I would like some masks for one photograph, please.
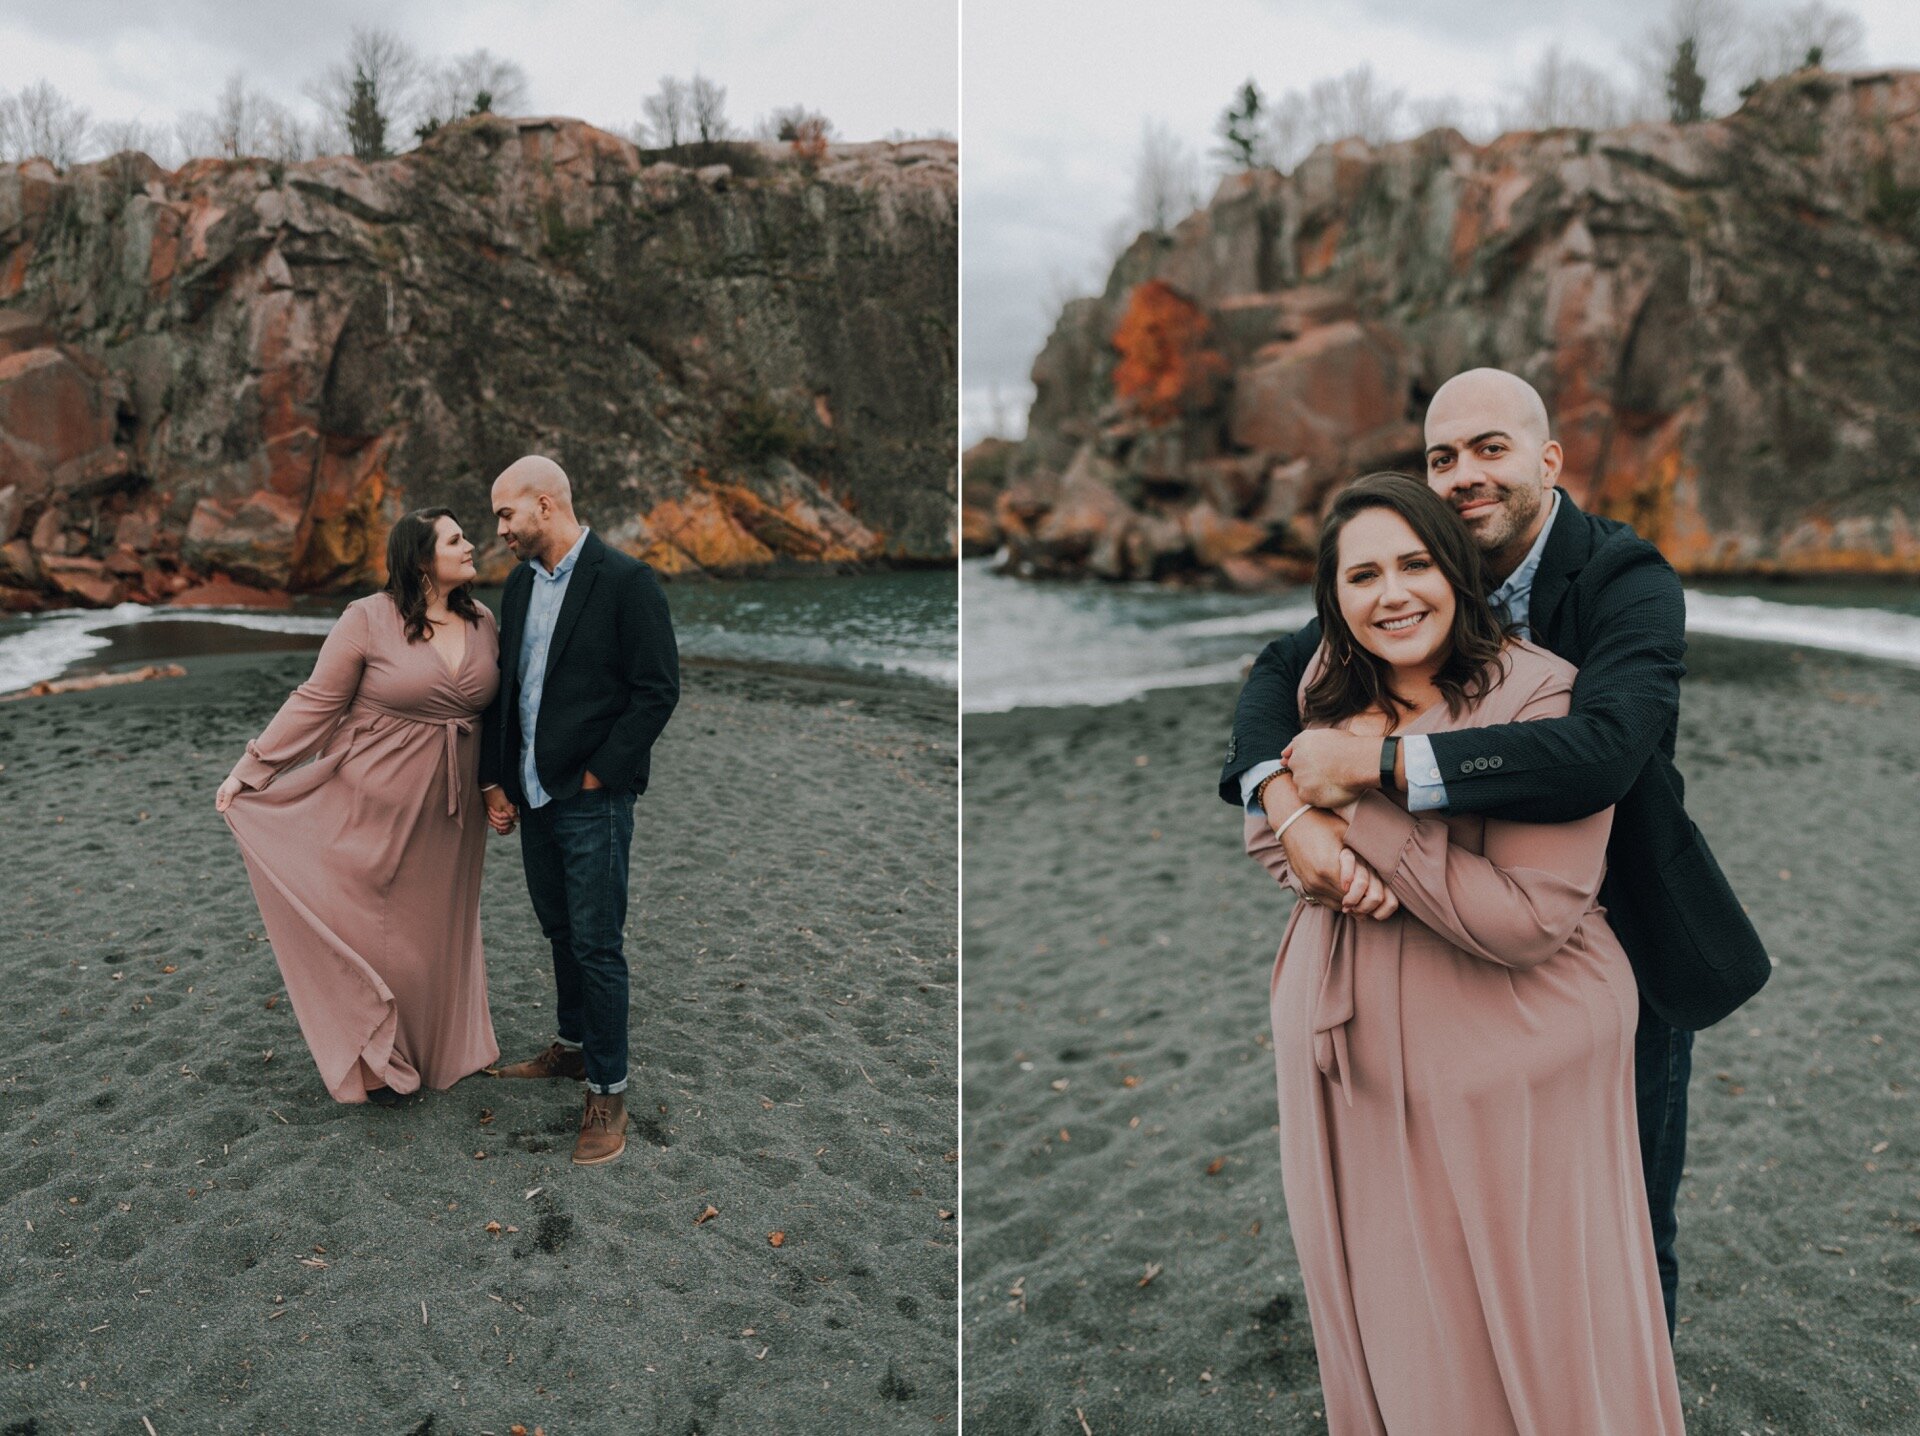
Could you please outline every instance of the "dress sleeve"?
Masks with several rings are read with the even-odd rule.
[[[278,773],[320,750],[357,694],[371,636],[363,608],[349,605],[326,638],[309,679],[294,690],[260,736],[252,741],[230,774],[251,790],[265,788]]]
[[[1248,813],[1244,825],[1244,843],[1246,853],[1268,871],[1277,882],[1300,895],[1304,895],[1303,889],[1292,873],[1283,842],[1275,836],[1272,826],[1266,818]]]
[[[1512,968],[1533,968],[1560,952],[1591,906],[1603,877],[1613,809],[1564,823],[1526,823],[1487,818],[1481,854],[1451,844],[1449,825],[1440,817],[1412,815],[1379,793],[1369,792],[1359,800],[1345,844],[1383,877],[1408,914],[1474,956]],[[1514,721],[1558,717],[1568,712],[1570,682],[1555,675],[1525,701]]]

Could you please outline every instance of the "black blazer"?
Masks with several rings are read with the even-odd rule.
[[[577,794],[587,770],[614,792],[643,793],[648,785],[651,746],[665,727],[679,694],[677,652],[665,596],[649,565],[611,548],[589,529],[567,587],[548,651],[534,749],[536,769],[543,787],[556,799]],[[530,563],[523,562],[512,571],[504,588],[500,621],[501,686],[483,718],[479,780],[482,787],[500,784],[516,806],[527,803],[521,779],[520,657],[534,579]]]
[[[1623,523],[1583,513],[1563,490],[1531,592],[1529,628],[1533,641],[1579,667],[1568,717],[1434,734],[1431,742],[1452,811],[1484,813],[1515,821],[1562,823],[1615,807],[1602,900],[1648,1003],[1672,1025],[1697,1030],[1720,1020],[1762,987],[1771,970],[1763,945],[1683,805],[1683,781],[1673,763],[1685,642],[1685,606],[1679,577],[1658,551]],[[1238,806],[1240,773],[1279,754],[1299,731],[1298,685],[1321,639],[1318,620],[1263,649],[1239,696],[1219,793]]]

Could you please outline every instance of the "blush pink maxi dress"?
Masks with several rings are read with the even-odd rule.
[[[499,1057],[489,1011],[478,909],[487,826],[477,780],[480,717],[499,683],[497,628],[485,606],[455,670],[428,641],[408,643],[398,607],[384,591],[349,604],[323,644],[311,678],[296,689],[232,771],[244,786],[225,815],[240,847],[291,1004],[328,1092],[339,1102],[365,1102],[368,1090],[384,1086],[397,1093],[449,1086]]]
[[[1612,809],[1575,823],[1523,824],[1476,816],[1410,815],[1395,796],[1369,792],[1360,800],[1346,840],[1399,897],[1401,913],[1383,923],[1297,902],[1277,956],[1270,992],[1279,1099],[1283,1190],[1309,1307],[1331,1434],[1341,1436],[1674,1436],[1685,1429],[1656,1268],[1638,1147],[1633,1067],[1638,1001],[1633,972],[1598,903]],[[1507,648],[1508,677],[1469,711],[1449,718],[1444,704],[1401,725],[1402,734],[1564,716],[1575,669],[1547,651],[1522,642]],[[1247,820],[1246,849],[1282,882],[1298,888],[1267,823]]]

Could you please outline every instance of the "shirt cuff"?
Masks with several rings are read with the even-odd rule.
[[[1407,810],[1415,813],[1444,809],[1448,804],[1447,794],[1429,737],[1425,735],[1410,735],[1403,739],[1401,745],[1408,791]]]
[[[247,751],[231,771],[230,776],[236,779],[247,789],[257,791],[266,788],[276,775],[277,769],[259,758],[253,751],[253,744],[249,743]]]
[[[1387,881],[1398,871],[1404,849],[1417,830],[1417,820],[1390,800],[1377,793],[1361,794],[1347,830],[1343,843]]]
[[[1254,805],[1254,796],[1260,784],[1267,776],[1282,769],[1283,765],[1279,760],[1265,760],[1250,767],[1240,775],[1240,788],[1243,808],[1250,815],[1264,818],[1264,813]]]

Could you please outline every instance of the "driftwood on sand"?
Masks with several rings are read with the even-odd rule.
[[[69,679],[43,680],[15,693],[0,695],[0,702],[142,682],[154,679],[184,677],[187,670],[178,663],[145,666],[128,672],[96,674]]]

